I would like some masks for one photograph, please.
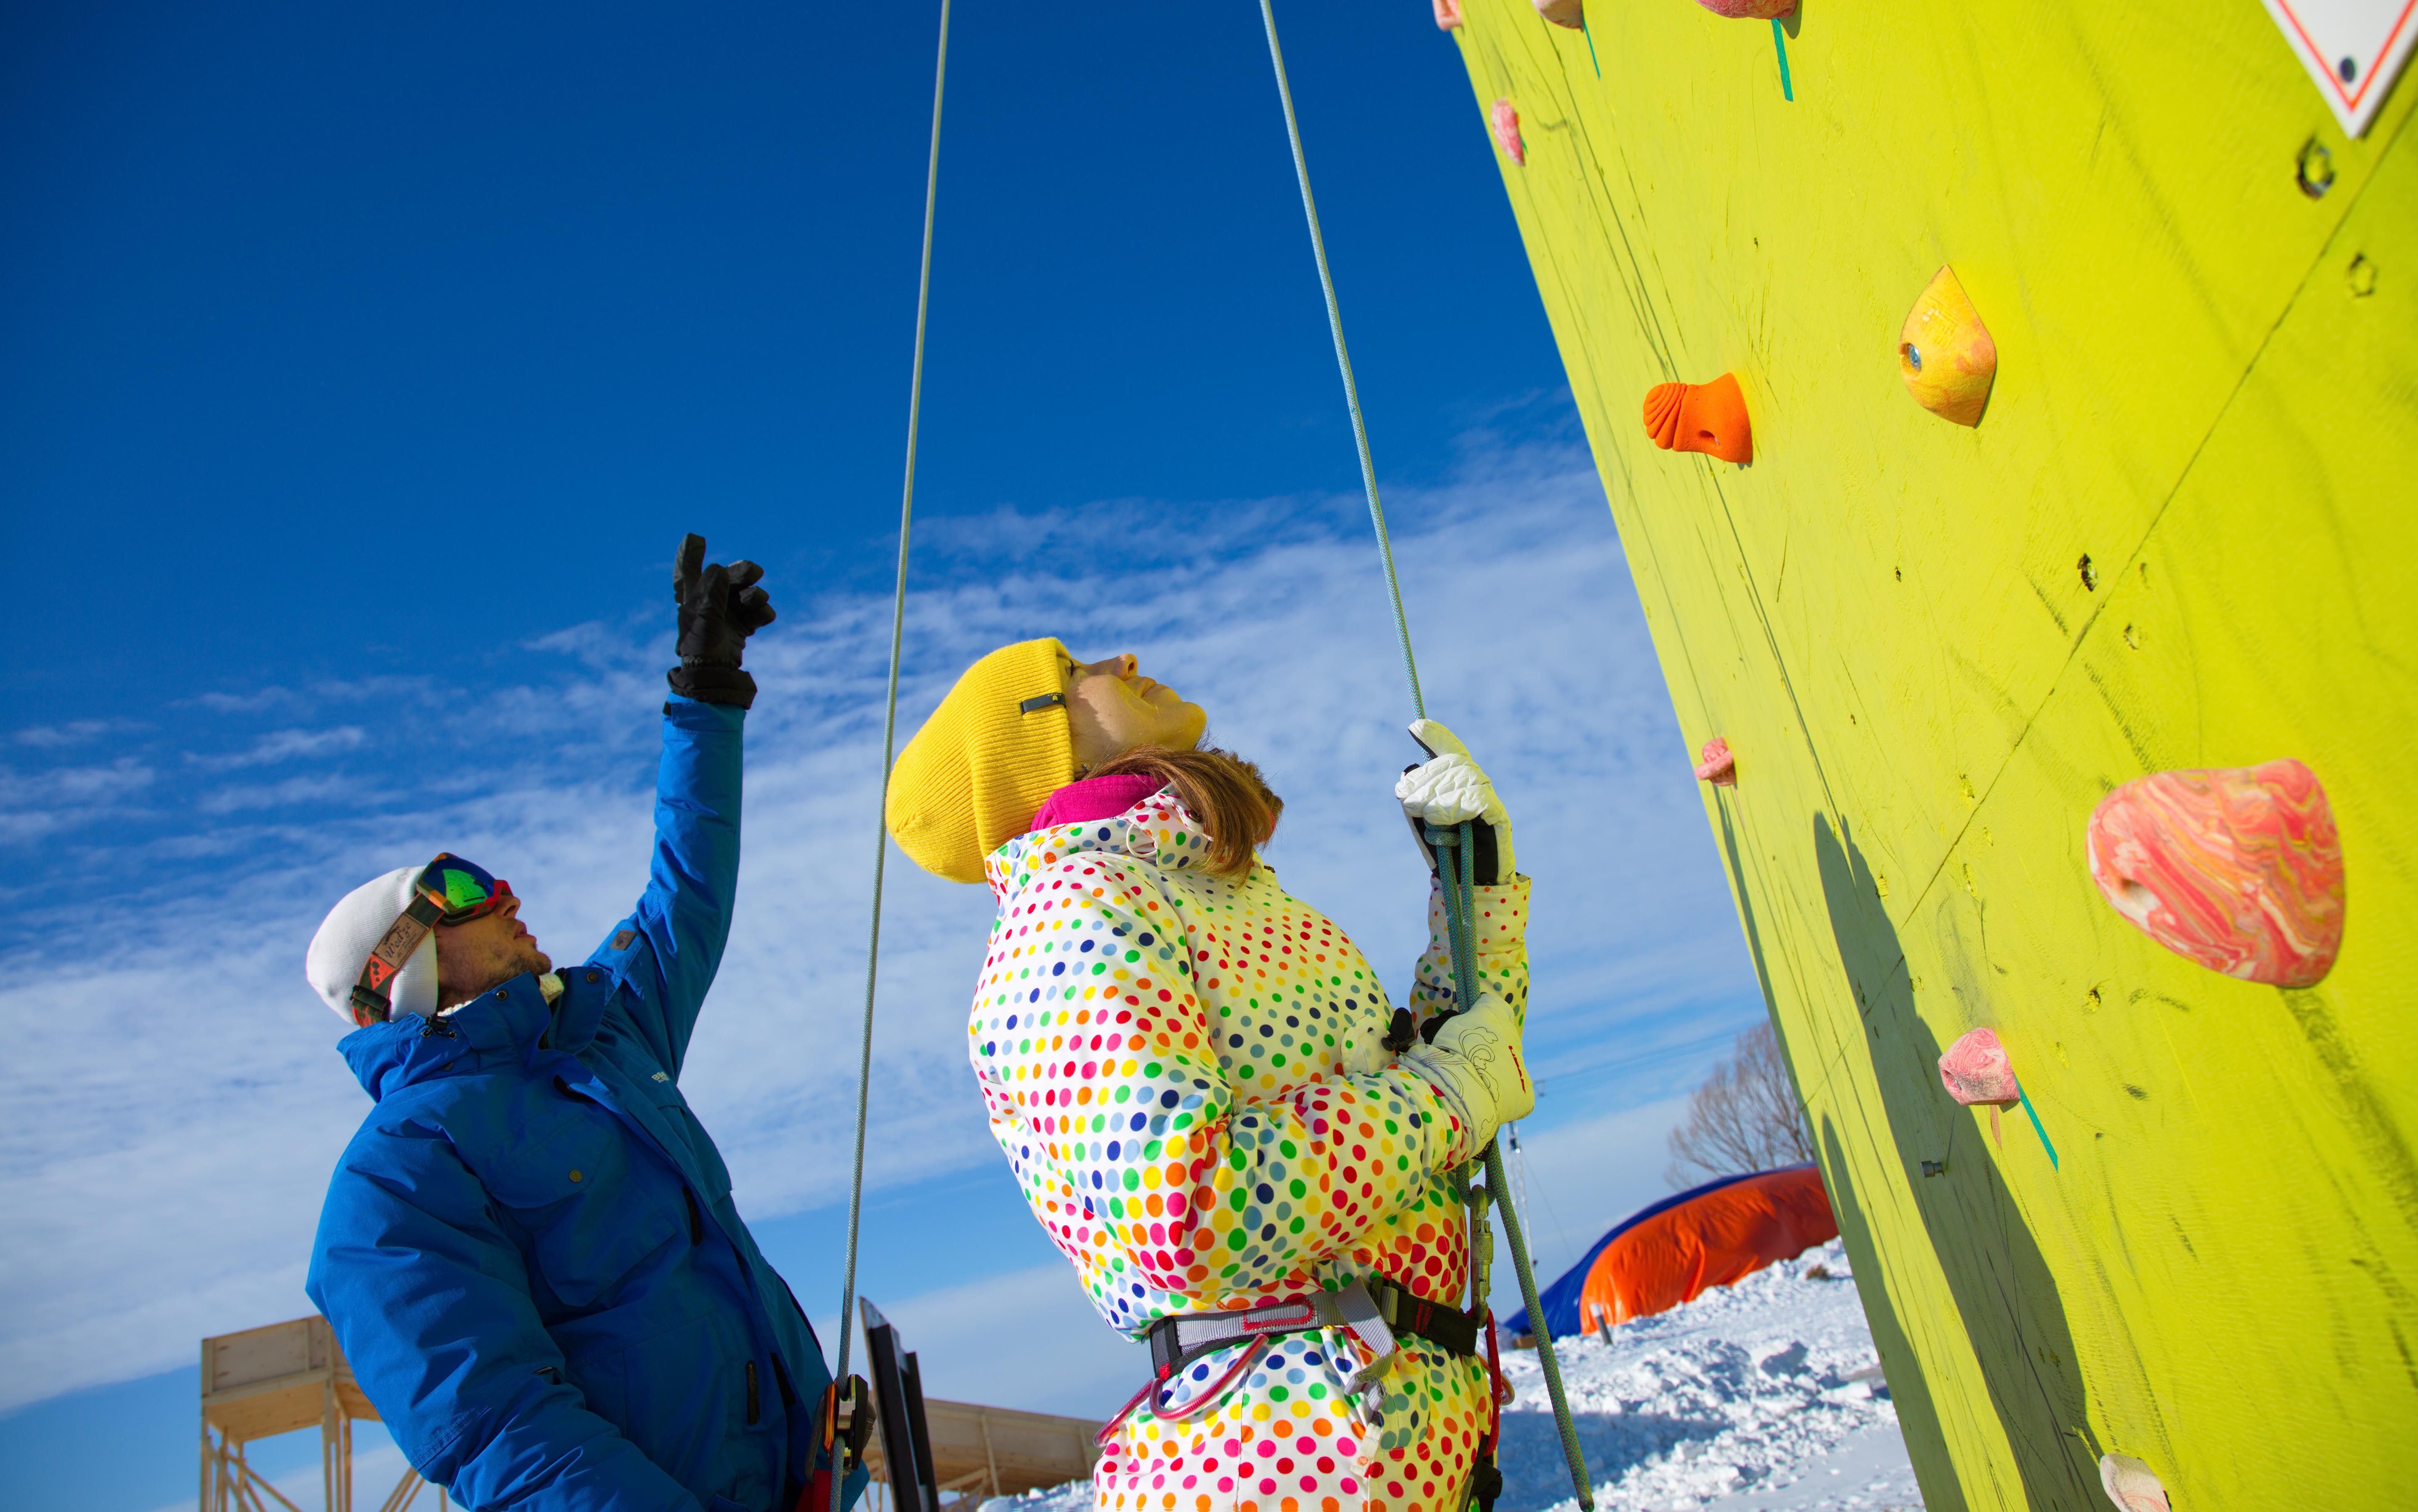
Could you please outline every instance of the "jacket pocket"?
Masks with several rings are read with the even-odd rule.
[[[582,1101],[536,1126],[478,1173],[511,1228],[518,1229],[528,1262],[533,1291],[574,1314],[614,1306],[623,1284],[656,1250],[683,1236],[684,1217],[675,1181],[646,1157],[633,1159],[630,1135],[601,1106]]]

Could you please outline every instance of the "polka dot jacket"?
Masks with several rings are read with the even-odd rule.
[[[1238,884],[1207,874],[1202,829],[1165,790],[1111,818],[1062,825],[1018,836],[987,858],[987,877],[1001,906],[968,1031],[990,1124],[1032,1206],[1110,1325],[1136,1337],[1169,1314],[1260,1306],[1382,1274],[1424,1297],[1459,1305],[1466,1295],[1466,1220],[1446,1176],[1479,1150],[1425,1079],[1399,1066],[1382,1043],[1393,1008],[1369,962],[1331,920],[1286,893],[1264,863]],[[1343,1384],[1364,1361],[1349,1333],[1327,1329],[1278,1339],[1232,1380],[1247,1345],[1206,1356],[1127,1416],[1094,1472],[1099,1507],[1116,1512],[1368,1512],[1457,1507],[1492,1412],[1484,1366],[1403,1335],[1404,1356],[1385,1377],[1382,1402],[1347,1395]],[[1524,1016],[1526,878],[1477,892],[1477,979]],[[1440,897],[1430,898],[1430,943],[1416,966],[1410,1007],[1419,1020],[1454,1004]]]

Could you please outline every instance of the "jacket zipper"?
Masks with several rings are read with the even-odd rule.
[[[750,1425],[758,1424],[760,1416],[760,1400],[758,1378],[755,1362],[747,1361],[744,1367],[746,1410],[745,1422]]]
[[[701,1214],[694,1193],[684,1186],[682,1190],[687,1205],[692,1245],[701,1245],[704,1236]]]

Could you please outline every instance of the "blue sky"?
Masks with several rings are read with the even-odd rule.
[[[300,981],[300,951],[329,900],[375,872],[451,848],[510,876],[557,957],[583,954],[640,885],[674,542],[687,528],[763,562],[783,619],[759,638],[741,913],[685,1082],[732,1164],[743,1210],[813,1312],[834,1310],[934,16],[905,8],[433,7],[378,16],[291,7],[23,5],[0,13],[0,530],[18,606],[0,741],[0,839],[11,861],[0,934],[0,1455],[22,1496],[119,1512],[191,1504],[195,1339],[294,1315],[319,1192],[365,1101],[329,1049],[344,1029]],[[953,38],[905,704],[917,718],[968,659],[1003,639],[1055,633],[1088,655],[1125,649],[1211,709],[1215,736],[1262,759],[1290,807],[1270,858],[1290,888],[1336,915],[1400,989],[1421,939],[1423,878],[1389,797],[1408,712],[1255,7],[1230,4],[1081,15],[964,5]],[[1760,1009],[1686,758],[1457,52],[1415,0],[1290,8],[1285,38],[1433,712],[1459,726],[1502,784],[1536,887],[1533,1056],[1545,1095],[1525,1132],[1530,1216],[1545,1270],[1659,1190],[1674,1102]],[[1123,1398],[1134,1368],[1029,1218],[984,1131],[961,1041],[988,896],[892,867],[863,1282],[922,1351],[934,1395],[1095,1413]]]

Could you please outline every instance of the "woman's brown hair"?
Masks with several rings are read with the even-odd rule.
[[[1230,881],[1243,880],[1252,869],[1254,848],[1273,836],[1284,802],[1266,786],[1256,765],[1222,749],[1178,749],[1158,745],[1138,745],[1085,772],[1086,777],[1129,774],[1151,775],[1172,787],[1179,801],[1206,830],[1210,843],[1204,869]]]

